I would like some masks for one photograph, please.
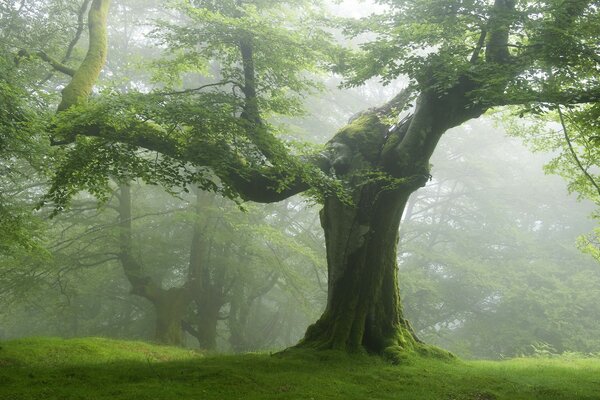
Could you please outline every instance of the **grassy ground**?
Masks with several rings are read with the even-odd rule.
[[[529,399],[600,400],[600,359],[520,359],[498,362],[473,362],[410,358],[404,364],[393,366],[375,357],[346,355],[333,352],[291,352],[280,355],[252,354],[232,356],[203,356],[195,352],[143,343],[94,338],[65,340],[59,339],[36,338],[0,342],[0,400],[43,399],[125,399],[129,400],[148,399],[245,399],[405,399],[409,400],[428,399],[457,400]]]

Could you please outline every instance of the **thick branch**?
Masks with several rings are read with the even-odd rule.
[[[266,203],[277,202],[308,189],[310,185],[294,172],[294,168],[286,169],[264,166],[249,166],[244,160],[232,156],[232,151],[227,144],[210,141],[202,141],[198,136],[192,144],[185,144],[173,137],[167,135],[154,125],[139,121],[134,121],[128,125],[118,130],[99,121],[91,125],[89,121],[81,120],[79,125],[71,122],[68,132],[56,132],[59,136],[72,138],[77,135],[100,138],[111,141],[122,143],[157,152],[166,156],[198,166],[213,168],[214,172],[226,183],[236,190],[243,200]],[[287,156],[288,164],[304,162],[291,156]],[[306,161],[316,165],[319,157]],[[281,186],[281,182],[286,182],[285,188]],[[225,165],[222,160],[227,160]]]
[[[92,91],[94,85],[105,63],[107,54],[107,18],[110,0],[93,0],[88,15],[89,39],[89,46],[85,57],[78,69],[75,72],[71,81],[62,91],[62,100],[58,107],[58,111],[65,110],[74,105],[82,101],[86,101]]]
[[[229,173],[221,178],[236,190],[244,200],[262,203],[269,203],[278,202],[309,189],[310,185],[297,176],[283,188],[280,187],[281,182],[286,180],[287,177],[283,176],[283,172],[275,173],[269,168],[265,168],[260,170],[255,169],[241,173],[232,168]]]
[[[74,69],[67,66],[55,60],[48,56],[45,52],[41,51],[37,52],[37,54],[41,59],[47,62],[56,70],[60,72],[70,76],[73,77],[76,71]]]
[[[44,51],[40,50],[34,53],[30,53],[26,50],[20,50],[18,54],[18,58],[25,57],[30,57],[34,55],[38,57],[42,60],[46,62],[55,70],[59,72],[63,73],[72,77],[75,73],[75,70],[54,59],[45,53]]]
[[[385,171],[397,178],[410,178],[407,184],[411,186],[418,185],[424,185],[429,178],[429,160],[444,132],[472,118],[479,117],[485,110],[484,106],[471,104],[468,94],[477,86],[475,82],[466,77],[461,77],[456,84],[441,96],[435,89],[428,89],[421,92],[417,98],[413,115],[405,119],[403,124],[393,131],[387,139],[383,147],[381,157],[381,165]]]
[[[242,57],[242,64],[244,76],[244,84],[242,90],[245,97],[245,101],[244,110],[242,114],[242,118],[247,120],[251,124],[261,125],[262,123],[258,106],[258,100],[256,86],[255,68],[254,63],[253,46],[251,38],[244,34],[239,43],[240,52]]]
[[[564,90],[559,92],[553,91],[545,91],[535,92],[531,91],[527,92],[521,92],[502,97],[493,101],[493,106],[522,105],[536,103],[558,104],[565,105],[571,105],[593,103],[600,102],[600,87],[575,92],[570,90]]]
[[[488,37],[488,41],[486,47],[486,61],[501,64],[507,64],[510,60],[510,55],[507,47],[511,25],[513,21],[513,14],[515,7],[515,0],[495,0],[490,19],[487,31],[489,32]]]

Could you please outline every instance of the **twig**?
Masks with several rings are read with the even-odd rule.
[[[588,181],[594,186],[600,196],[600,187],[593,177],[589,173],[587,169],[583,166],[573,146],[566,127],[565,119],[559,104],[556,104],[556,106],[558,113],[564,136],[569,148],[571,154],[574,160],[579,168],[585,176]]]
[[[229,84],[231,84],[234,86],[241,87],[239,83],[231,80],[224,81],[208,84],[195,88],[187,89],[179,91],[163,92],[157,92],[156,94],[168,96],[191,93],[200,91],[209,87],[222,86]]]

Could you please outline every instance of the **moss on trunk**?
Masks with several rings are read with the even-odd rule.
[[[399,171],[387,171],[381,167],[382,150],[388,140],[402,140],[389,135],[388,128],[380,121],[376,110],[368,114],[364,114],[352,121],[330,142],[332,166],[345,183],[352,195],[353,203],[347,204],[334,197],[327,198],[321,213],[321,223],[325,233],[327,252],[328,274],[328,299],[325,311],[317,322],[309,327],[299,346],[321,349],[335,349],[347,351],[365,351],[386,356],[397,362],[410,352],[424,352],[450,356],[447,352],[435,349],[420,342],[403,314],[398,287],[397,247],[399,226],[403,211],[411,193],[424,184],[426,174],[422,174],[417,178]],[[428,156],[420,161],[419,169],[428,164]],[[412,164],[407,173],[414,174],[415,168]]]
[[[70,82],[62,91],[62,100],[58,107],[58,111],[62,111],[81,102],[87,101],[106,61],[108,45],[107,42],[107,19],[110,2],[110,0],[94,0],[91,5],[88,15],[89,43],[88,49],[85,57],[80,66],[76,69]]]

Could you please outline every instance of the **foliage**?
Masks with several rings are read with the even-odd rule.
[[[457,1],[427,0],[411,1],[381,0],[376,2],[386,6],[385,11],[357,21],[346,21],[346,33],[355,36],[364,33],[372,33],[376,38],[361,44],[362,52],[348,55],[341,63],[340,70],[348,76],[347,84],[353,86],[361,84],[372,77],[380,77],[385,84],[404,74],[421,90],[431,86],[439,93],[444,93],[458,80],[466,77],[483,85],[472,94],[476,102],[484,102],[491,105],[514,104],[533,104],[560,97],[558,93],[569,93],[564,100],[576,102],[579,94],[591,91],[598,100],[598,85],[597,64],[599,25],[597,6],[594,1],[576,1],[567,3],[557,0],[535,1]],[[505,31],[509,33],[506,44],[493,42]]]
[[[32,107],[30,95],[26,89],[24,76],[18,71],[14,63],[13,55],[0,47],[0,68],[3,72],[0,76],[0,264],[15,261],[10,259],[19,252],[42,255],[40,236],[44,225],[36,216],[31,214],[35,200],[41,189],[41,182],[53,158],[41,130],[44,113],[36,114],[37,108]]]
[[[171,87],[191,72],[199,73],[228,88],[233,98],[242,99],[245,79],[239,42],[251,37],[253,62],[260,109],[265,116],[272,114],[296,114],[303,110],[302,96],[321,86],[312,74],[319,72],[328,58],[328,51],[333,47],[330,36],[318,25],[316,15],[322,10],[306,1],[246,1],[240,2],[230,0],[218,2],[210,1],[175,2],[174,9],[182,15],[177,22],[161,21],[153,33],[159,45],[168,48],[167,57],[157,62],[155,66],[155,81],[168,83]]]
[[[231,168],[226,157],[230,153],[222,151],[225,146],[239,147],[241,152],[248,146],[238,122],[230,118],[230,107],[222,102],[221,96],[203,96],[199,98],[179,97],[174,99],[159,95],[151,96],[133,92],[123,95],[114,93],[106,95],[95,101],[74,107],[57,115],[54,123],[56,135],[101,124],[101,128],[119,141],[102,138],[79,137],[75,146],[63,155],[53,181],[53,185],[48,196],[59,209],[64,209],[70,198],[83,188],[105,200],[110,191],[109,182],[111,177],[125,181],[137,176],[151,184],[161,184],[167,188],[199,186],[206,190],[217,191],[231,198],[235,198],[235,194],[227,187],[214,182],[214,173],[204,168],[195,168],[183,159],[186,146],[193,145],[199,151],[194,157],[202,157],[220,149],[224,159],[215,159],[214,168]],[[152,150],[140,150],[136,145],[128,143],[127,136],[135,133],[148,141]],[[152,140],[159,142],[164,137],[169,147],[151,147]]]

